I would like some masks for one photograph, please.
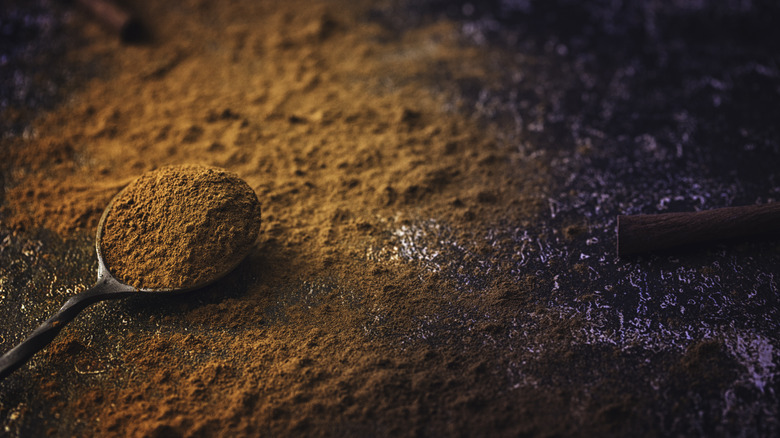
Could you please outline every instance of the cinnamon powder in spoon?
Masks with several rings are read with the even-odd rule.
[[[144,174],[122,191],[114,201],[106,218],[100,244],[103,257],[110,272],[121,281],[138,288],[152,289],[189,288],[207,283],[234,267],[249,250],[258,236],[260,223],[260,206],[254,190],[237,175],[218,168],[185,165],[165,167]]]

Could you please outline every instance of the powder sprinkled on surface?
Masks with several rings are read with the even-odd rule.
[[[120,193],[114,201],[106,218],[100,243],[103,256],[109,271],[120,280],[135,287],[149,289],[188,288],[210,282],[234,267],[250,250],[258,235],[260,223],[260,205],[252,188],[235,174],[216,168],[190,165],[166,167],[144,174]]]
[[[195,162],[227,168],[243,177],[263,200],[263,231],[247,261],[224,281],[188,297],[127,300],[94,307],[30,365],[0,384],[0,427],[7,436],[157,437],[162,436],[612,436],[727,435],[778,436],[777,363],[777,283],[775,246],[765,243],[670,257],[615,260],[612,239],[615,213],[686,207],[706,208],[742,197],[777,197],[774,108],[766,92],[779,84],[774,52],[720,28],[725,23],[750,23],[760,7],[745,7],[730,20],[712,20],[731,7],[644,6],[537,2],[526,12],[489,14],[482,3],[464,20],[447,18],[461,10],[451,1],[158,2],[139,0],[132,3],[155,37],[151,43],[124,48],[76,13],[72,29],[89,44],[71,55],[82,65],[105,67],[62,105],[41,116],[25,137],[0,139],[0,168],[8,168],[0,214],[1,339],[7,347],[93,280],[92,234],[103,208],[117,190],[144,172],[166,165]],[[733,164],[762,160],[767,172],[720,172],[709,166],[720,152]],[[679,27],[714,31],[687,43]],[[521,27],[501,30],[510,17],[522,18]]]

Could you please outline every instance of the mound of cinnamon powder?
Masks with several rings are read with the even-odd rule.
[[[106,218],[100,242],[102,255],[110,272],[121,281],[134,287],[148,289],[188,288],[209,282],[233,267],[248,253],[258,236],[260,224],[260,205],[254,190],[237,175],[218,168],[185,165],[165,167],[144,174],[123,190],[114,201]]]

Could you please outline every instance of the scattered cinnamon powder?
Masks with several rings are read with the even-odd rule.
[[[548,17],[564,12],[566,32],[579,20],[593,40],[542,39],[539,51],[518,49],[526,32],[513,33],[508,49],[463,43],[465,33],[476,41],[491,38],[494,18],[479,19],[485,27],[407,13],[430,4],[446,10],[481,10],[482,2],[336,0],[236,1],[184,0],[169,2],[141,0],[130,2],[153,36],[147,44],[123,46],[86,16],[72,11],[68,29],[85,44],[65,56],[100,73],[71,90],[68,100],[41,115],[24,136],[0,138],[0,169],[6,170],[0,214],[1,255],[11,263],[0,263],[0,343],[8,345],[28,331],[7,328],[44,320],[78,289],[89,288],[94,278],[93,236],[101,213],[113,195],[139,175],[165,166],[196,162],[233,171],[255,189],[263,203],[262,231],[245,262],[221,281],[186,296],[161,294],[95,306],[82,314],[32,363],[0,383],[0,430],[8,436],[185,437],[328,436],[647,436],[740,434],[740,422],[721,428],[720,416],[773,425],[777,405],[731,402],[753,398],[735,396],[733,354],[720,340],[696,342],[683,351],[645,348],[635,340],[644,329],[626,332],[626,343],[613,345],[613,337],[582,343],[593,335],[582,314],[564,312],[557,304],[580,300],[595,311],[608,293],[633,300],[634,289],[594,289],[611,264],[579,253],[543,260],[550,250],[532,235],[555,214],[548,165],[563,160],[556,150],[571,146],[571,126],[597,139],[611,135],[579,124],[575,111],[624,109],[626,83],[647,81],[636,68],[635,53],[654,61],[654,46],[644,39],[629,59],[605,56],[604,76],[590,76],[588,62],[601,63],[604,37],[593,24],[601,12],[586,20],[572,2],[520,2],[537,11],[531,27],[548,28]],[[586,224],[566,222],[550,245],[586,240]],[[767,397],[778,384],[769,367],[762,375]],[[517,113],[501,113],[503,98],[517,102]],[[612,106],[599,95],[618,94],[621,105]],[[702,126],[683,113],[679,125]],[[587,51],[586,41],[599,42],[599,52]],[[45,2],[47,6],[65,8],[72,2]],[[516,69],[504,69],[506,59],[517,60]],[[580,276],[557,276],[570,268]],[[662,330],[676,330],[671,317]],[[667,130],[664,118],[651,121]],[[478,111],[496,116],[479,120]]]
[[[235,174],[216,168],[188,165],[165,167],[145,174],[129,185],[113,200],[102,230],[101,245],[102,254],[109,270],[122,282],[144,289],[190,288],[211,282],[234,267],[248,252],[256,240],[260,227],[260,205],[253,190]]]
[[[6,140],[15,173],[8,181],[1,225],[23,235],[41,227],[64,237],[93,234],[102,210],[116,192],[139,174],[166,166],[197,162],[234,171],[263,199],[263,223],[256,250],[231,276],[185,300],[109,308],[106,328],[99,325],[102,306],[88,311],[53,343],[37,369],[21,370],[10,379],[64,384],[39,390],[59,415],[55,435],[137,436],[359,436],[480,434],[499,423],[507,435],[542,429],[553,434],[570,396],[548,387],[506,391],[511,385],[499,371],[518,361],[513,352],[483,342],[484,336],[506,336],[514,316],[543,310],[522,308],[536,280],[531,273],[521,285],[504,278],[480,293],[462,294],[448,278],[374,251],[422,219],[448,224],[459,241],[483,245],[480,235],[490,222],[504,220],[521,226],[545,206],[545,165],[506,145],[491,130],[457,107],[457,96],[433,75],[443,69],[453,75],[447,81],[489,80],[485,52],[460,42],[457,24],[443,19],[404,30],[375,17],[377,4],[369,1],[234,2],[227,7],[199,0],[185,0],[175,5],[144,0],[135,3],[156,39],[152,44],[127,47],[105,38],[101,27],[76,14],[74,27],[90,43],[73,57],[112,68],[87,83],[67,103],[43,115],[35,124],[36,138]],[[146,214],[125,202],[119,218],[109,218],[103,243],[114,274],[145,287],[170,285],[151,260],[177,260],[176,267],[211,237],[183,233],[182,254],[144,259],[142,249],[166,247],[142,241],[135,249],[127,232],[141,238],[127,219],[150,221],[167,216],[151,209]],[[156,179],[151,173],[135,193],[121,196],[167,208],[196,208],[145,198],[143,188]],[[502,325],[471,325],[470,312],[500,316]],[[435,320],[449,328],[426,341],[427,324]],[[54,285],[93,280],[61,274]],[[37,158],[51,150],[61,163]],[[181,278],[209,274],[196,270],[179,274]],[[88,365],[73,359],[76,344],[79,357],[90,357]],[[94,255],[85,250],[84,265],[94,264]],[[128,255],[131,265],[120,267],[118,260]],[[61,305],[62,292],[48,299]],[[118,312],[128,324],[117,327]],[[126,245],[117,250],[108,240]]]

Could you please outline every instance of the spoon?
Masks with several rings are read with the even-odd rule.
[[[98,276],[96,284],[92,287],[72,297],[61,307],[59,311],[44,322],[23,341],[0,357],[0,381],[24,364],[36,353],[49,344],[59,333],[65,325],[71,321],[83,310],[92,304],[105,300],[111,300],[125,298],[133,295],[169,293],[180,293],[194,290],[203,287],[216,281],[231,271],[248,255],[250,248],[237,256],[234,262],[221,272],[215,273],[212,277],[191,286],[176,288],[156,288],[152,289],[138,288],[125,284],[113,276],[106,264],[101,249],[101,240],[107,216],[114,202],[123,195],[124,189],[112,199],[104,211],[97,228],[96,239],[96,250],[98,261]]]

